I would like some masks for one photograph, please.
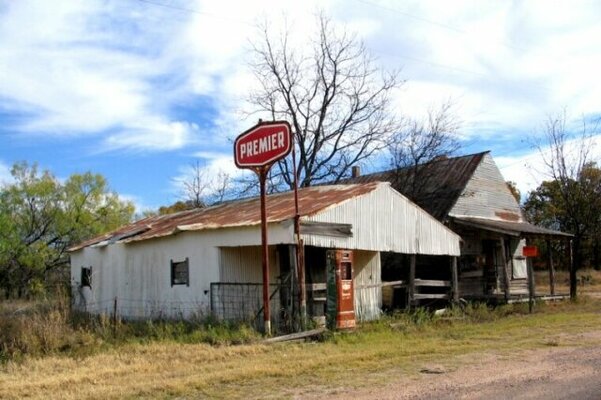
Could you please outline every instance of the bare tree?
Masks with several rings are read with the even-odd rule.
[[[305,52],[290,45],[290,31],[276,35],[265,25],[262,29],[262,39],[253,46],[255,61],[250,65],[260,87],[250,95],[249,102],[254,108],[250,114],[266,115],[275,120],[283,119],[291,123],[298,153],[297,164],[299,183],[302,187],[325,181],[336,182],[349,174],[351,166],[369,158],[385,147],[388,136],[397,130],[399,125],[391,110],[391,93],[401,85],[396,73],[380,72],[361,41],[354,35],[335,29],[330,20],[323,14],[318,14],[317,19],[318,28],[312,40],[310,50]],[[288,158],[275,165],[270,178],[273,186],[292,187],[292,160]]]
[[[545,123],[543,138],[535,142],[535,146],[539,151],[545,167],[547,174],[555,184],[556,190],[562,203],[566,227],[574,236],[572,241],[573,257],[573,266],[570,270],[570,292],[572,299],[577,296],[576,272],[581,267],[583,258],[582,251],[583,240],[596,223],[590,223],[598,220],[598,216],[590,215],[594,207],[588,207],[589,200],[583,203],[583,199],[593,199],[598,197],[586,176],[587,171],[594,163],[591,157],[591,150],[593,146],[593,135],[596,130],[598,123],[591,129],[583,117],[581,129],[575,134],[567,128],[567,120],[565,109],[561,114],[549,117]]]
[[[166,207],[165,210],[181,211],[182,206],[184,209],[201,208],[221,202],[233,196],[234,190],[234,183],[229,174],[223,171],[218,171],[216,175],[210,172],[212,171],[198,161],[190,165],[190,167],[186,176],[175,181],[180,185],[181,191],[181,201],[176,203],[170,207]]]
[[[197,161],[190,165],[190,173],[185,178],[177,180],[181,185],[181,198],[192,208],[202,208],[206,206],[205,197],[210,187],[210,182],[207,175],[207,170],[201,165],[199,161]]]
[[[451,156],[458,150],[460,146],[457,136],[460,126],[460,122],[453,112],[453,104],[450,100],[445,102],[437,109],[431,108],[425,119],[407,119],[402,128],[392,136],[389,146],[389,150],[391,154],[391,163],[395,172],[392,185],[413,200],[423,195],[425,191],[430,190],[430,183],[434,169],[427,166],[431,161]]]

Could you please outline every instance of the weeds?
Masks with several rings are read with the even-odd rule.
[[[241,344],[255,341],[261,336],[246,324],[221,323],[209,318],[192,321],[127,321],[115,320],[105,315],[94,316],[87,314],[70,311],[68,303],[59,298],[36,303],[16,302],[12,303],[0,303],[0,361],[19,360],[26,356],[37,357],[50,354],[66,354],[78,357],[91,355],[105,348],[135,342],[141,343],[166,341],[184,343],[207,343],[213,345]]]

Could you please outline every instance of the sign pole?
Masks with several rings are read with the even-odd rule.
[[[265,335],[271,336],[270,301],[269,286],[270,282],[269,277],[269,262],[268,239],[267,227],[266,208],[266,176],[269,167],[262,167],[257,170],[260,186],[261,222],[262,261],[263,285],[263,297],[264,327]]]
[[[273,163],[286,157],[291,149],[291,133],[290,125],[285,121],[264,122],[260,120],[258,124],[238,136],[234,144],[234,158],[237,168],[247,168],[252,170],[258,175],[260,186],[260,197],[261,231],[263,287],[263,299],[264,331],[266,335],[271,335],[269,272],[269,259],[267,225],[266,198],[266,187],[267,174]]]

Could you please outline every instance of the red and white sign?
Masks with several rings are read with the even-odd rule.
[[[236,138],[234,146],[234,153],[235,163],[238,168],[248,168],[261,167],[269,165],[288,155],[292,145],[290,125],[285,121],[277,121],[273,122],[261,122],[252,128],[244,132]]]

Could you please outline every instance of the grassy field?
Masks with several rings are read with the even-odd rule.
[[[576,303],[567,302],[537,305],[535,314],[527,315],[525,305],[505,306],[492,311],[482,306],[469,307],[464,314],[458,310],[444,317],[433,317],[423,312],[386,318],[374,323],[364,324],[356,332],[331,334],[318,342],[266,345],[259,342],[239,345],[216,345],[185,343],[168,339],[126,342],[105,347],[86,355],[82,353],[58,354],[39,357],[25,357],[17,361],[6,362],[0,366],[0,398],[53,398],[70,399],[93,398],[101,399],[114,398],[286,398],[324,391],[331,393],[344,386],[361,386],[378,385],[399,374],[417,374],[421,368],[433,362],[452,369],[466,360],[465,354],[476,355],[492,351],[510,356],[526,349],[554,346],[600,346],[583,338],[576,341],[568,334],[601,331],[601,304],[599,300],[584,298]]]

